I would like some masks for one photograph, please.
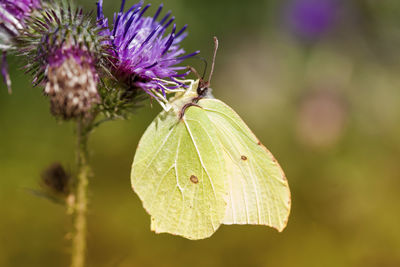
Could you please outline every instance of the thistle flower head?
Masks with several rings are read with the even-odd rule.
[[[176,82],[180,85],[184,85],[175,80],[178,77],[184,77],[187,73],[179,74],[178,71],[186,68],[175,65],[186,59],[199,53],[198,51],[188,55],[182,55],[185,53],[184,49],[180,48],[179,43],[188,35],[185,31],[187,27],[186,25],[178,31],[173,23],[174,19],[169,11],[160,21],[158,18],[164,5],[160,5],[153,17],[145,17],[144,14],[150,5],[143,6],[143,2],[133,5],[128,11],[124,12],[124,8],[125,0],[122,1],[120,12],[114,15],[114,21],[112,30],[108,26],[108,20],[104,17],[102,4],[102,0],[97,3],[98,7],[98,23],[103,29],[102,34],[111,37],[107,44],[111,47],[110,53],[113,55],[112,64],[112,73],[118,80],[122,81],[130,87],[135,88],[141,88],[150,95],[157,98],[151,91],[155,91],[162,92],[165,96],[165,89],[175,89],[159,79],[168,78]],[[172,30],[167,33],[168,29],[172,24]]]
[[[13,0],[0,0],[0,29],[1,35],[0,42],[1,40],[0,47],[2,49],[9,49],[11,45],[13,37],[19,35],[19,30],[23,28],[25,24],[25,19],[30,15],[32,11],[40,6],[40,0],[21,0],[17,1]]]
[[[27,72],[32,74],[34,78],[34,85],[43,85],[45,94],[50,97],[51,109],[53,114],[64,119],[68,119],[89,116],[94,105],[101,101],[97,91],[98,71],[102,66],[103,53],[101,44],[105,39],[99,36],[99,28],[96,23],[91,21],[90,14],[86,14],[80,9],[73,10],[70,6],[57,6],[43,11],[29,21],[22,35],[18,37],[19,55],[25,56],[28,62],[25,67]]]
[[[9,77],[8,71],[8,67],[6,59],[6,50],[12,49],[14,45],[15,37],[19,35],[19,31],[25,27],[25,20],[36,8],[40,7],[41,3],[40,0],[0,0],[0,50],[3,50],[3,53],[1,67],[1,73],[10,93],[11,91],[11,81]]]

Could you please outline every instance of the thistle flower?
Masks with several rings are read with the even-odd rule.
[[[17,1],[13,0],[0,0],[0,49],[5,50],[11,48],[13,42],[13,38],[19,34],[19,30],[23,29],[25,25],[25,19],[30,15],[32,11],[40,6],[40,0],[21,0]]]
[[[7,64],[6,59],[6,50],[12,49],[14,45],[15,37],[19,35],[20,30],[25,27],[25,19],[28,18],[32,11],[41,6],[40,0],[0,0],[0,50],[3,50],[3,53],[1,67],[1,73],[6,84],[8,88],[9,92],[11,92],[11,81],[9,77]]]
[[[102,61],[105,51],[101,50],[104,38],[99,36],[99,27],[90,18],[91,14],[85,14],[80,8],[73,11],[70,6],[59,6],[42,11],[40,15],[30,20],[23,34],[18,38],[19,54],[28,59],[28,63],[25,67],[28,73],[32,73],[34,85],[44,85],[44,94],[50,96],[51,112],[56,116],[66,120],[71,118],[86,117],[91,115],[90,110],[101,101],[97,91],[98,75],[98,69],[103,67]]]
[[[131,89],[141,88],[151,96],[157,98],[152,92],[161,92],[165,95],[165,90],[173,89],[184,85],[175,79],[186,76],[188,72],[179,75],[178,71],[186,68],[184,67],[174,66],[180,63],[185,59],[193,56],[199,53],[199,51],[186,55],[184,49],[179,47],[179,43],[187,36],[186,25],[176,33],[176,24],[173,24],[171,32],[165,35],[167,29],[175,20],[170,11],[159,21],[157,20],[164,5],[161,4],[153,17],[143,17],[150,4],[144,6],[142,1],[134,5],[126,12],[124,12],[125,0],[122,1],[120,12],[114,15],[114,21],[112,30],[108,27],[108,20],[104,17],[103,10],[103,1],[101,0],[97,3],[98,9],[98,24],[103,28],[102,35],[111,37],[107,44],[110,48],[110,52],[112,55],[112,74]],[[167,78],[177,83],[177,86],[168,86],[167,82],[159,79],[166,79]]]

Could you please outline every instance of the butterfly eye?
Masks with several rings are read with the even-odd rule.
[[[202,95],[204,88],[204,84],[203,80],[200,80],[198,87],[196,91],[197,91],[198,96]]]
[[[208,82],[200,81],[199,85],[197,89],[197,93],[199,97],[203,97],[205,94],[209,86],[209,83]]]

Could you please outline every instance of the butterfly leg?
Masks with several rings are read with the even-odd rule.
[[[182,119],[187,108],[189,108],[191,106],[195,106],[200,108],[202,107],[197,104],[192,102],[191,102],[189,103],[188,103],[183,106],[181,112],[180,110],[180,114],[179,119]]]

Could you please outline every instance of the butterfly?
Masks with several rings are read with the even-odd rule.
[[[188,89],[183,93],[179,93],[170,100],[170,109],[162,111],[147,128],[138,145],[132,165],[131,176],[132,187],[142,201],[144,207],[151,217],[151,229],[157,233],[169,233],[195,240],[209,237],[223,224],[251,224],[266,225],[281,231],[286,227],[291,205],[290,190],[284,173],[273,155],[266,149],[234,110],[210,94],[209,83],[200,79],[192,82]]]

